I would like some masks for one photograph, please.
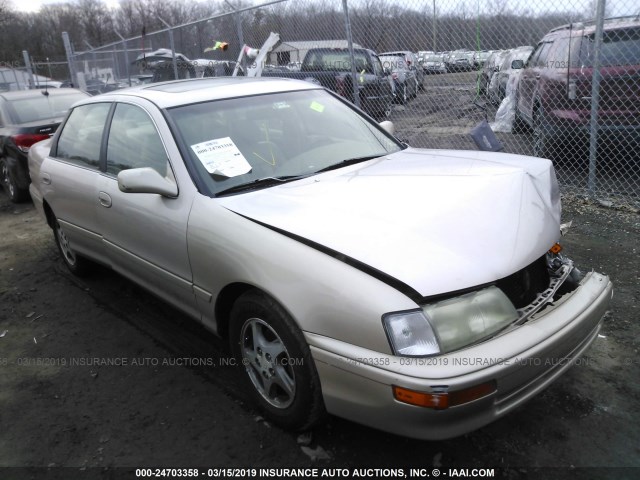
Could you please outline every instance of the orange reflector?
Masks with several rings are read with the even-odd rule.
[[[467,389],[451,392],[449,394],[449,405],[452,406],[458,405],[470,402],[489,395],[493,393],[498,389],[495,381],[489,382],[474,386]]]
[[[421,407],[437,409],[445,409],[449,407],[449,399],[447,393],[430,393],[418,392],[400,387],[396,386],[392,387],[395,399],[401,402]]]
[[[419,392],[396,386],[392,386],[394,397],[398,401],[412,405],[439,410],[467,403],[489,395],[495,392],[497,388],[495,380],[462,390],[450,392],[436,393],[431,393]]]
[[[549,251],[554,254],[557,254],[561,252],[563,248],[562,247],[559,243],[555,243],[550,249]]]

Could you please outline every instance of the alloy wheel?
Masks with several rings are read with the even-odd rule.
[[[75,253],[71,247],[69,241],[61,227],[57,221],[55,227],[56,234],[60,248],[60,250],[65,260],[70,266],[74,266],[77,262],[77,258]]]
[[[274,329],[266,322],[258,318],[250,318],[244,324],[241,331],[241,352],[247,373],[253,385],[262,397],[272,406],[281,409],[289,407],[295,399],[296,389],[295,375],[292,367],[293,361],[283,341]]]

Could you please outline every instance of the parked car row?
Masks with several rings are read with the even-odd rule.
[[[474,51],[472,50],[461,49],[453,51],[436,52],[430,51],[425,51],[419,52],[419,63],[425,73],[429,74],[455,72],[477,70],[483,67],[487,59],[494,51],[488,50]]]
[[[444,53],[431,53],[424,56],[421,65],[425,74],[436,74],[447,73],[447,68],[444,59]]]
[[[495,50],[488,55],[482,67],[478,72],[477,86],[480,94],[485,94],[493,76],[499,69],[502,63],[509,50]]]

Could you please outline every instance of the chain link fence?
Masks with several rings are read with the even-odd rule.
[[[638,156],[640,137],[640,8],[635,0],[568,0],[564,2],[512,0],[409,0],[401,2],[380,0],[283,0],[250,4],[236,0],[219,4],[220,11],[182,23],[176,14],[147,20],[138,36],[125,39],[115,31],[111,42],[96,48],[77,38],[69,39],[67,52],[77,84],[94,94],[133,84],[176,78],[231,75],[241,57],[238,74],[256,75],[255,64],[241,54],[244,45],[259,49],[273,31],[281,40],[258,65],[262,75],[296,76],[312,81],[318,80],[318,67],[310,58],[317,49],[330,49],[334,55],[320,70],[334,72],[335,82],[325,85],[359,103],[367,83],[376,81],[391,92],[389,104],[380,109],[396,126],[397,137],[414,147],[460,149],[490,149],[553,159],[563,191],[573,191],[638,206],[640,179]],[[485,146],[487,130],[480,130],[478,145],[469,132],[485,120],[497,137]],[[378,57],[360,56],[361,49],[371,49]],[[361,93],[349,96],[345,85]]]

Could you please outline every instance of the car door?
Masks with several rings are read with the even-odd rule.
[[[517,107],[520,113],[527,118],[532,119],[533,113],[534,99],[537,94],[539,81],[542,73],[546,66],[546,61],[549,50],[551,48],[553,41],[546,41],[539,44],[527,62],[521,74],[518,85],[518,94]]]
[[[165,141],[173,142],[163,118],[153,105],[142,106],[126,103],[116,103],[106,143],[106,164],[103,172],[99,177],[97,193],[99,202],[98,218],[101,228],[106,253],[112,267],[191,315],[197,316],[192,285],[192,276],[187,249],[187,222],[194,194],[193,189],[179,187],[164,142],[157,128],[158,123],[163,128]],[[125,193],[119,189],[117,175],[124,170],[145,167],[154,169],[165,179],[178,185],[178,196],[172,198],[153,193]]]
[[[372,55],[371,58],[371,62],[374,75],[372,79],[375,94],[380,100],[380,102],[385,106],[381,110],[387,109],[388,104],[389,106],[393,100],[392,80],[390,80],[390,76],[386,75],[381,62],[378,56]]]
[[[86,256],[102,262],[106,261],[96,215],[97,207],[97,183],[100,176],[99,169],[101,143],[106,122],[113,103],[107,102],[87,104],[77,107],[71,112],[51,150],[49,157],[45,158],[38,174],[32,181],[39,182],[39,188],[60,224],[73,249]]]

